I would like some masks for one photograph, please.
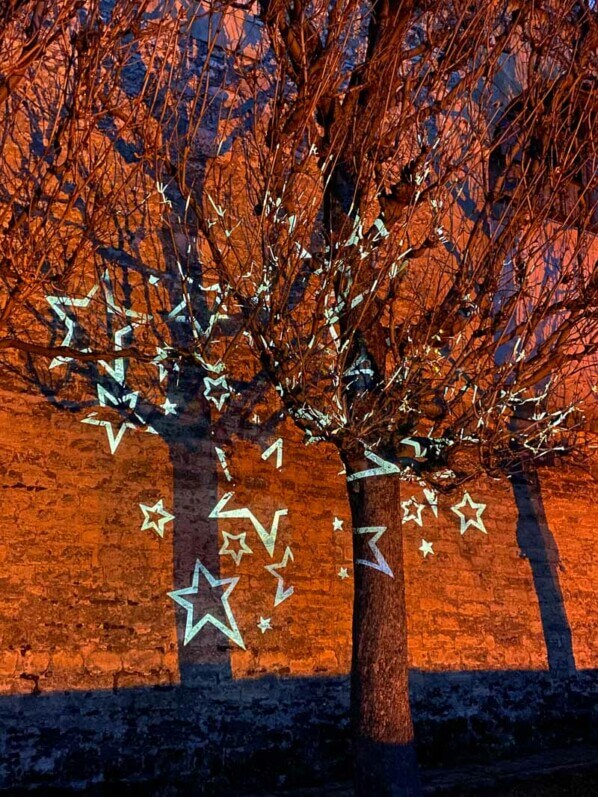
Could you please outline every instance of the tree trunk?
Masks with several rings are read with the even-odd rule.
[[[400,498],[400,479],[395,475],[379,475],[351,481],[347,484],[353,524],[354,581],[353,641],[351,688],[351,708],[353,732],[356,796],[361,797],[415,797],[421,793],[409,699],[407,637]],[[347,464],[347,474],[364,469]]]

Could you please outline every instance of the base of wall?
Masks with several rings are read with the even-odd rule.
[[[100,795],[110,786],[127,783],[127,797],[149,792],[155,797],[237,795],[346,780],[351,768],[347,678],[274,678],[234,681],[224,669],[198,668],[183,672],[184,686],[124,689],[113,692],[76,692],[0,697],[0,790],[64,794],[71,790]],[[485,761],[593,740],[598,712],[598,671],[592,670],[559,677],[548,672],[511,671],[485,672],[411,673],[412,695],[420,762],[424,767],[441,766],[454,767],[465,761]]]

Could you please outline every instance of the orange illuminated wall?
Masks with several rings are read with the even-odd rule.
[[[42,397],[3,391],[0,403],[0,459],[2,494],[0,529],[0,688],[4,693],[77,689],[97,689],[178,682],[180,669],[175,619],[182,628],[184,614],[167,595],[173,584],[174,531],[177,521],[166,523],[163,539],[153,530],[142,531],[140,503],[153,505],[161,498],[167,511],[187,500],[206,519],[216,500],[202,482],[201,471],[217,468],[216,494],[235,491],[230,506],[247,507],[269,529],[275,510],[286,509],[272,560],[247,519],[213,521],[207,543],[220,567],[220,577],[241,577],[229,600],[247,650],[231,645],[232,674],[239,679],[268,674],[345,674],[349,669],[352,580],[350,518],[339,460],[333,448],[306,445],[288,422],[266,431],[233,434],[224,449],[232,481],[214,458],[197,464],[198,480],[190,478],[183,491],[174,482],[168,447],[159,436],[128,430],[114,456],[110,454],[104,429],[80,424],[85,414],[56,409]],[[411,666],[425,670],[480,670],[545,669],[548,662],[537,588],[529,561],[521,552],[517,539],[517,510],[510,482],[485,479],[466,487],[475,501],[488,505],[483,516],[487,534],[471,527],[461,536],[458,519],[450,507],[462,497],[441,498],[437,520],[429,506],[422,511],[423,527],[411,522],[404,525]],[[547,521],[558,551],[557,571],[577,669],[598,667],[598,547],[593,516],[595,489],[588,475],[563,468],[541,473],[541,485]],[[223,533],[246,533],[246,544],[253,550],[236,564],[231,555],[219,555]],[[277,579],[264,566],[280,562],[288,545],[294,554],[280,574],[293,593],[274,608]],[[207,629],[201,655],[226,648],[227,640],[214,629]],[[283,467],[276,469],[276,455],[262,460],[262,452],[279,437],[283,439]],[[425,504],[421,488],[405,484],[404,500],[413,496]],[[433,543],[434,555],[424,558],[419,549],[423,538]],[[262,632],[257,625],[261,617],[270,618],[272,628]]]

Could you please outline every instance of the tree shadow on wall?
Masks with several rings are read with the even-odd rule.
[[[560,557],[557,545],[547,520],[539,477],[536,468],[522,466],[514,468],[510,475],[515,500],[518,512],[517,527],[517,541],[522,554],[529,562],[538,602],[546,649],[549,669],[557,673],[573,673],[576,667],[573,651],[571,631],[566,612],[559,576]]]

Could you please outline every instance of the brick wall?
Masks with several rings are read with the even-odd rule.
[[[339,460],[333,448],[305,446],[293,427],[257,406],[259,418],[198,424],[192,416],[172,420],[184,433],[154,435],[127,429],[115,454],[111,456],[104,428],[80,424],[90,409],[81,405],[58,408],[40,395],[4,390],[0,395],[0,454],[2,509],[0,516],[0,707],[0,786],[83,784],[123,778],[152,779],[157,790],[201,776],[206,794],[250,786],[252,777],[281,784],[291,771],[299,782],[314,782],[347,771],[347,697],[352,581],[350,518]],[[559,743],[589,734],[596,693],[598,544],[593,513],[596,491],[588,475],[564,468],[540,473],[539,494],[517,495],[509,481],[482,480],[467,488],[474,502],[487,504],[482,516],[488,534],[471,527],[461,536],[458,516],[450,509],[463,494],[440,499],[437,519],[418,485],[404,485],[404,500],[414,497],[424,505],[421,528],[413,520],[404,525],[414,710],[423,761],[439,762],[539,744]],[[246,648],[230,645],[222,633],[207,624],[187,647],[180,644],[185,614],[166,593],[188,585],[198,555],[218,579],[240,576],[229,603]],[[246,517],[215,521],[207,517],[226,491],[235,492],[226,509],[248,508],[269,531],[275,511],[285,509],[272,559]],[[165,523],[163,538],[151,529],[143,531],[140,504],[153,506],[159,499],[176,520]],[[220,554],[224,532],[244,537],[251,550],[236,564],[231,555]],[[281,562],[288,546],[294,554],[278,572],[294,593],[274,607],[277,577],[264,566]],[[276,469],[276,454],[263,461],[261,454],[279,437],[283,440],[283,467]],[[215,454],[215,444],[225,453],[230,482]],[[424,557],[419,549],[423,538],[433,544],[434,555]],[[270,618],[272,628],[261,633],[259,618]]]

